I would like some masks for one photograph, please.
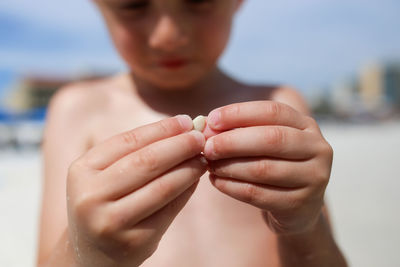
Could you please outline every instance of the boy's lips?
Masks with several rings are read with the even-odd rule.
[[[159,61],[159,65],[165,68],[175,69],[178,68],[182,67],[188,63],[188,61],[182,58],[170,58],[168,59],[163,59]]]

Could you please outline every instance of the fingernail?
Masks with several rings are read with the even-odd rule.
[[[178,120],[183,129],[188,130],[192,130],[193,126],[193,123],[191,117],[187,115],[178,115],[174,117]]]
[[[214,147],[214,143],[212,139],[212,138],[208,140],[207,141],[205,145],[204,152],[204,156],[205,154],[206,158],[208,158],[212,159],[215,154]]]
[[[219,109],[215,109],[217,110],[213,110],[208,116],[207,120],[207,124],[210,125],[211,128],[218,129],[218,125],[220,122],[221,113]]]
[[[204,146],[205,142],[205,138],[203,134],[201,132],[194,130],[193,130],[188,134],[190,134],[195,137],[198,142],[201,145],[199,146]]]

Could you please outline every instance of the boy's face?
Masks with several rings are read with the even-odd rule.
[[[192,84],[199,80],[212,70],[228,41],[231,29],[232,19],[242,0],[96,0],[108,26],[111,36],[117,49],[134,74],[150,83],[162,88],[181,88]]]

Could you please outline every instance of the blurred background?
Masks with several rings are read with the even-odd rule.
[[[398,211],[400,179],[400,158],[397,153],[400,147],[400,0],[313,0],[281,1],[247,0],[237,17],[231,41],[220,63],[221,67],[238,78],[251,83],[286,83],[298,88],[308,100],[327,140],[332,144],[335,152],[331,181],[327,191],[327,201],[331,211],[336,237],[351,266],[400,266],[400,256],[398,252],[400,216]],[[126,68],[113,49],[103,24],[91,1],[73,0],[65,1],[43,0],[0,0],[0,213],[0,266],[34,266],[41,185],[41,157],[40,148],[47,103],[56,90],[65,84],[75,80],[90,79],[122,71]]]

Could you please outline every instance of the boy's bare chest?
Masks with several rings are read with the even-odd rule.
[[[161,266],[211,266],[231,266],[236,267],[255,266],[272,266],[276,256],[276,251],[274,237],[262,219],[258,209],[233,199],[216,190],[209,181],[207,172],[203,177],[192,197],[173,222],[163,237],[157,250],[143,265],[144,267]]]

